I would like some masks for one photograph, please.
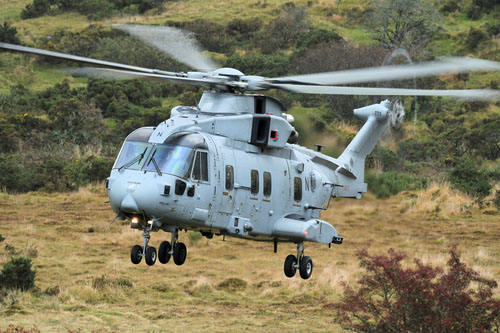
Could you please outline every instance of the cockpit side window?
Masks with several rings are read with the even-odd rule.
[[[181,146],[161,145],[156,145],[151,155],[148,159],[143,169],[149,171],[156,171],[155,161],[161,172],[184,178],[189,178],[191,167],[192,160],[193,162],[194,153],[193,149]]]
[[[197,151],[196,154],[195,161],[193,166],[192,177],[193,180],[204,181],[208,181],[208,153],[204,151]]]

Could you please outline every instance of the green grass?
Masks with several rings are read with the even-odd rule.
[[[21,20],[20,15],[22,10],[27,4],[32,3],[32,0],[0,0],[0,22],[7,21],[17,22]]]
[[[41,91],[53,86],[61,82],[65,79],[69,80],[71,87],[84,87],[87,82],[87,78],[76,78],[64,72],[60,65],[42,64],[38,63],[34,57],[28,57],[18,54],[5,53],[0,55],[0,93],[5,94],[9,93],[10,87],[17,84],[21,84],[30,89],[37,91]]]

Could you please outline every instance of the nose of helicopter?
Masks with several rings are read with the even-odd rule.
[[[122,175],[118,174],[112,175],[108,190],[108,194],[111,207],[119,216],[134,214],[152,216],[157,213],[156,209],[157,197],[160,196],[158,187],[154,178],[146,176],[141,173],[140,176],[128,171],[127,174]]]
[[[131,194],[127,194],[123,199],[121,202],[120,207],[120,211],[127,213],[137,213],[140,211],[136,201],[135,200]]]

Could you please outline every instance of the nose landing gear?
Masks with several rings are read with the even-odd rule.
[[[307,256],[304,256],[304,247],[302,241],[297,244],[297,257],[293,255],[289,255],[285,260],[284,265],[284,272],[286,276],[290,278],[295,275],[298,268],[300,275],[302,279],[307,279],[311,276],[313,268],[313,262],[311,258]]]
[[[133,245],[131,252],[131,260],[133,264],[139,264],[144,256],[147,265],[151,266],[155,264],[157,257],[157,252],[155,247],[148,246],[150,238],[150,233],[148,229],[143,229],[143,248],[139,245]]]
[[[133,245],[131,252],[131,260],[133,264],[139,264],[144,256],[147,265],[151,266],[155,264],[157,259],[163,264],[169,263],[171,257],[173,257],[174,263],[179,266],[185,263],[187,255],[187,249],[184,243],[178,242],[178,228],[172,234],[171,244],[169,241],[163,241],[160,246],[157,254],[156,248],[148,245],[150,238],[150,230],[145,228],[143,231],[143,248],[139,245]]]

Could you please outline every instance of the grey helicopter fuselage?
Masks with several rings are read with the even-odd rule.
[[[133,228],[172,232],[177,229],[196,230],[207,236],[218,234],[257,240],[302,242],[341,243],[343,239],[329,223],[319,219],[321,212],[332,196],[360,198],[366,187],[362,177],[356,177],[354,173],[364,172],[364,158],[372,149],[385,125],[387,108],[377,103],[365,118],[376,119],[364,135],[362,129],[340,158],[336,159],[295,144],[298,136],[291,124],[292,120],[281,103],[274,99],[260,95],[239,95],[214,92],[205,92],[197,107],[174,107],[170,118],[157,126],[140,128],[127,137],[107,182],[111,206],[120,219],[131,218]],[[377,137],[373,144],[374,129]],[[351,146],[357,142],[359,147]]]

